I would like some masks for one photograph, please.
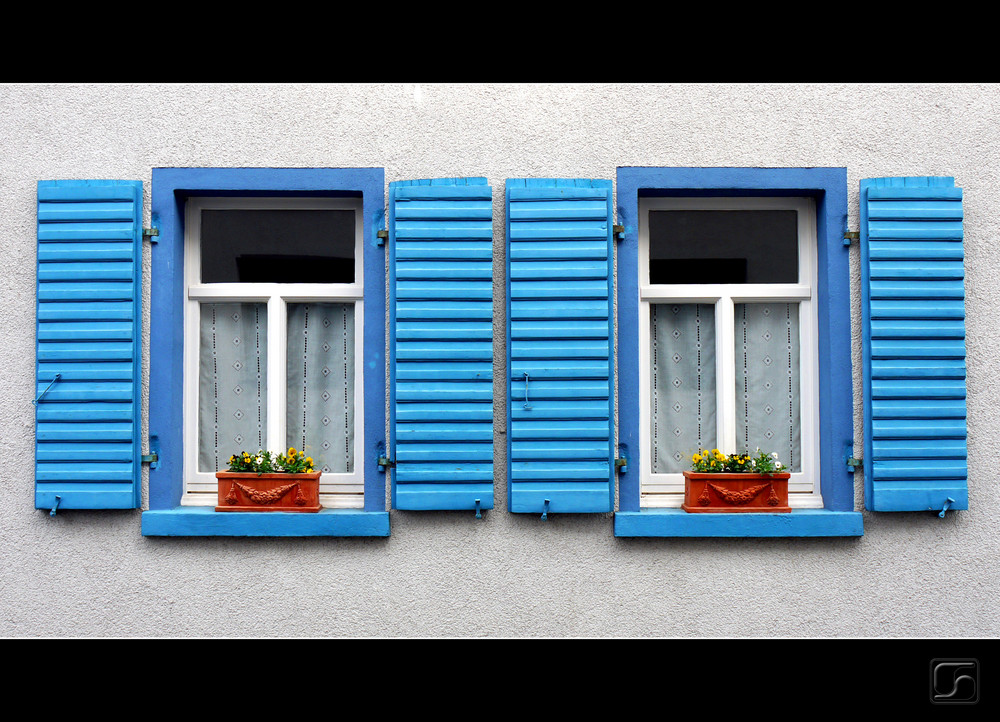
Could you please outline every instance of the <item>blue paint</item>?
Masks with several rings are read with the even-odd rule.
[[[62,377],[61,373],[56,373],[53,378],[51,382],[39,393],[33,401],[33,405],[37,406],[39,401],[40,401],[52,386],[54,384]]]
[[[610,302],[613,297],[611,181],[584,179],[508,179],[506,184],[507,422],[508,509],[513,512],[540,513],[545,520],[550,513],[593,513],[614,510],[614,373],[613,352],[614,320]]]
[[[142,183],[138,181],[97,180],[38,181],[35,407],[35,507],[43,510],[70,509],[138,508],[141,503],[141,351]]]
[[[968,508],[967,477],[963,234],[962,188],[956,188],[952,177],[866,178],[860,186],[862,304],[862,355],[865,449],[865,508],[876,511],[939,511]]]
[[[752,513],[689,513],[679,509],[648,509],[635,512],[617,512],[615,516],[615,536],[620,537],[844,537],[863,535],[862,515],[856,512],[821,509],[801,509],[782,514]]]
[[[215,512],[213,507],[180,507],[171,509],[151,510],[142,513],[142,535],[147,536],[222,536],[277,537],[332,536],[341,537],[386,537],[390,535],[389,513],[344,509],[324,509],[315,513],[258,512]]]
[[[375,242],[383,220],[385,192],[384,171],[380,168],[336,169],[238,168],[154,168],[152,172],[152,217],[160,232],[158,243],[152,246],[149,433],[160,438],[159,464],[149,474],[149,511],[144,513],[143,534],[186,533],[199,534],[199,528],[235,529],[239,524],[251,524],[259,515],[249,514],[247,521],[205,522],[205,511],[192,507],[179,507],[183,489],[183,399],[184,205],[187,198],[199,196],[362,197],[365,297],[365,318],[363,342],[366,356],[375,362],[376,373],[365,374],[363,397],[365,413],[363,448],[371,451],[364,455],[364,512],[389,522],[385,510],[385,477],[378,472],[375,447],[384,437],[385,378],[376,370],[385,342],[385,326],[377,320],[385,317],[384,252]],[[295,514],[287,523],[305,530],[322,527],[322,522],[302,519],[313,514]]]
[[[624,236],[618,247],[619,445],[640,449],[640,390],[633,380],[639,378],[638,277],[638,205],[640,196],[807,196],[815,198],[817,209],[818,272],[817,283],[820,428],[820,480],[826,512],[843,512],[847,517],[833,517],[801,509],[781,516],[792,518],[783,522],[737,519],[732,517],[774,517],[779,515],[727,514],[714,515],[640,511],[639,458],[629,459],[629,473],[619,476],[619,509],[615,521],[615,535],[692,535],[687,531],[695,525],[704,532],[709,525],[719,525],[712,534],[693,534],[715,536],[728,525],[737,530],[748,525],[769,525],[767,535],[809,536],[829,528],[823,520],[834,518],[853,518],[844,528],[861,530],[861,514],[853,511],[853,482],[843,462],[844,445],[853,442],[853,400],[851,364],[849,249],[842,243],[847,221],[846,168],[655,168],[619,167],[617,175],[618,223],[624,227]],[[706,522],[691,517],[712,517]]]
[[[493,509],[492,264],[492,189],[483,177],[390,182],[389,223],[390,453],[394,461],[391,497],[393,508],[412,510],[474,510]]]

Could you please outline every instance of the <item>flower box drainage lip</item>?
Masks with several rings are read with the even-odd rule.
[[[218,505],[214,508],[218,512],[319,512],[322,508],[319,499],[319,480],[321,472],[295,474],[287,473],[271,473],[259,474],[252,472],[217,472],[218,486]]]

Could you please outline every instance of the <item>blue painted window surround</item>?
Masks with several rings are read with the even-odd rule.
[[[853,393],[851,355],[849,247],[843,243],[847,220],[847,180],[845,168],[681,168],[619,167],[617,174],[618,221],[625,231],[618,248],[617,297],[618,309],[619,451],[629,462],[619,477],[619,508],[614,521],[615,536],[660,537],[718,537],[857,536],[863,535],[862,514],[854,510],[854,480],[846,461],[851,454],[853,439]],[[640,196],[665,196],[690,197],[803,196],[815,198],[817,214],[817,273],[819,393],[819,465],[824,509],[797,509],[785,514],[690,514],[680,509],[640,509],[639,436],[646,431],[640,428],[639,349],[638,228]]]
[[[152,225],[160,231],[152,247],[150,345],[149,432],[151,452],[159,457],[149,470],[149,510],[142,514],[142,534],[149,536],[389,536],[389,515],[385,507],[386,475],[376,464],[385,447],[385,324],[378,321],[385,318],[385,249],[376,233],[384,227],[384,170],[380,168],[348,169],[230,168],[154,168],[152,172]],[[365,316],[373,321],[364,325],[364,359],[366,370],[363,393],[364,415],[364,509],[325,509],[317,513],[254,512],[225,514],[215,513],[213,507],[180,506],[183,489],[183,410],[184,208],[186,199],[199,196],[262,197],[266,196],[361,197],[363,204],[363,251]]]

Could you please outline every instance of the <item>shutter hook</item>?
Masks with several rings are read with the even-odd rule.
[[[949,507],[955,500],[949,496],[942,509],[938,515],[940,518],[944,518],[946,512]]]
[[[544,503],[543,512],[541,516],[541,520],[545,521],[547,518],[550,500],[545,498]]]
[[[56,513],[61,497],[57,495],[55,498],[55,502],[53,507],[50,512],[50,516],[55,517]]]
[[[524,409],[529,410],[532,408],[529,402],[528,392],[529,376],[528,372],[524,372],[525,382],[525,398],[523,406]]]
[[[46,394],[53,384],[61,378],[61,373],[56,373],[53,379],[43,391],[33,400],[33,404],[37,406],[42,397]]]
[[[481,499],[475,499],[475,503],[476,519],[482,519],[481,508]]]

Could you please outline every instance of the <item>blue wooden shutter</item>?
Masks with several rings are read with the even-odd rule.
[[[141,181],[42,181],[38,182],[37,233],[38,240],[36,366],[36,471],[35,508],[55,509],[138,508],[141,503],[140,401],[142,201]]]
[[[390,182],[390,371],[391,447],[395,461],[392,492],[393,507],[399,509],[493,509],[492,189],[483,177]]]
[[[881,511],[967,509],[966,388],[963,263],[962,192],[949,177],[862,179],[860,207],[861,225],[865,450],[864,460],[866,509]]]
[[[572,179],[507,180],[507,308],[509,509],[513,512],[605,512],[613,510],[613,273],[611,182],[606,180]]]

